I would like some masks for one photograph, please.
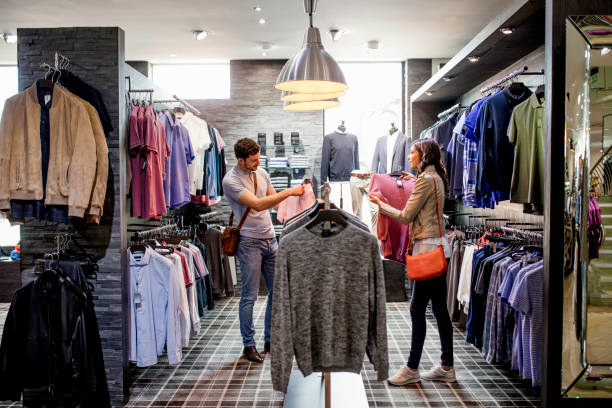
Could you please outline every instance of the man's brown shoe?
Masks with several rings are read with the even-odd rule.
[[[243,357],[252,362],[263,364],[264,360],[262,357],[258,352],[255,346],[248,346],[250,347],[245,347],[243,351]]]

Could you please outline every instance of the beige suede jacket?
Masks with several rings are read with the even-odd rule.
[[[68,205],[70,216],[83,217],[90,202],[97,168],[96,141],[86,107],[67,91],[58,85],[54,86],[50,111],[50,156],[47,179],[45,205]],[[9,211],[11,199],[26,200],[39,200],[43,199],[40,135],[40,105],[37,98],[37,88],[35,84],[24,91],[8,99],[5,104],[0,127],[0,211]]]
[[[435,166],[431,165],[426,167],[422,173],[417,176],[412,193],[403,210],[397,209],[385,203],[380,206],[380,212],[397,220],[403,224],[408,224],[413,223],[412,230],[412,240],[436,237],[440,237],[438,226],[438,218],[436,210],[435,189],[437,184],[437,197],[439,208],[442,233],[444,233],[444,226],[442,222],[445,194],[443,181],[436,171]]]

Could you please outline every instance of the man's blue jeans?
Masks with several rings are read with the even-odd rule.
[[[270,326],[272,302],[272,294],[274,273],[276,256],[278,251],[278,244],[275,238],[265,239],[250,238],[241,236],[238,243],[237,256],[239,261],[242,284],[241,296],[239,307],[240,330],[243,340],[244,347],[255,346],[255,327],[253,323],[253,308],[258,296],[260,280],[260,276],[263,275],[268,291],[268,299],[265,313],[264,328],[264,342],[270,342]]]

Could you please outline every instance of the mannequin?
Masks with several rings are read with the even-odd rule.
[[[345,124],[343,120],[335,131],[325,136],[323,141],[321,167],[321,183],[329,182],[332,189],[330,199],[341,208],[348,209],[350,193],[349,183],[351,176],[351,171],[359,169],[359,158],[358,139],[356,135],[348,133]]]
[[[371,170],[377,173],[383,174],[408,170],[410,166],[408,164],[407,157],[410,151],[411,143],[407,136],[397,129],[393,121],[389,129],[389,135],[382,136],[377,141],[372,163]]]

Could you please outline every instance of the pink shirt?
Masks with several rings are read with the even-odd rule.
[[[131,182],[131,192],[132,216],[139,217],[142,215],[142,207],[144,175],[144,171],[142,170],[143,158],[140,152],[145,144],[143,136],[143,110],[139,107],[133,107],[130,115],[129,128],[129,146],[130,152],[129,157],[131,168],[132,177]]]
[[[279,222],[283,222],[304,211],[312,206],[316,200],[311,184],[305,184],[304,193],[302,196],[291,196],[282,201],[278,209],[277,218]]]
[[[404,225],[390,217],[383,214],[379,213],[378,218],[377,234],[380,241],[383,252],[383,256],[387,259],[405,263],[405,254],[410,241],[410,229],[409,225]],[[414,185],[414,178],[407,181],[402,181],[402,187],[397,186],[397,178],[391,176],[387,174],[373,174],[370,187],[370,193],[379,197],[386,203],[400,210],[404,208],[412,192]]]

